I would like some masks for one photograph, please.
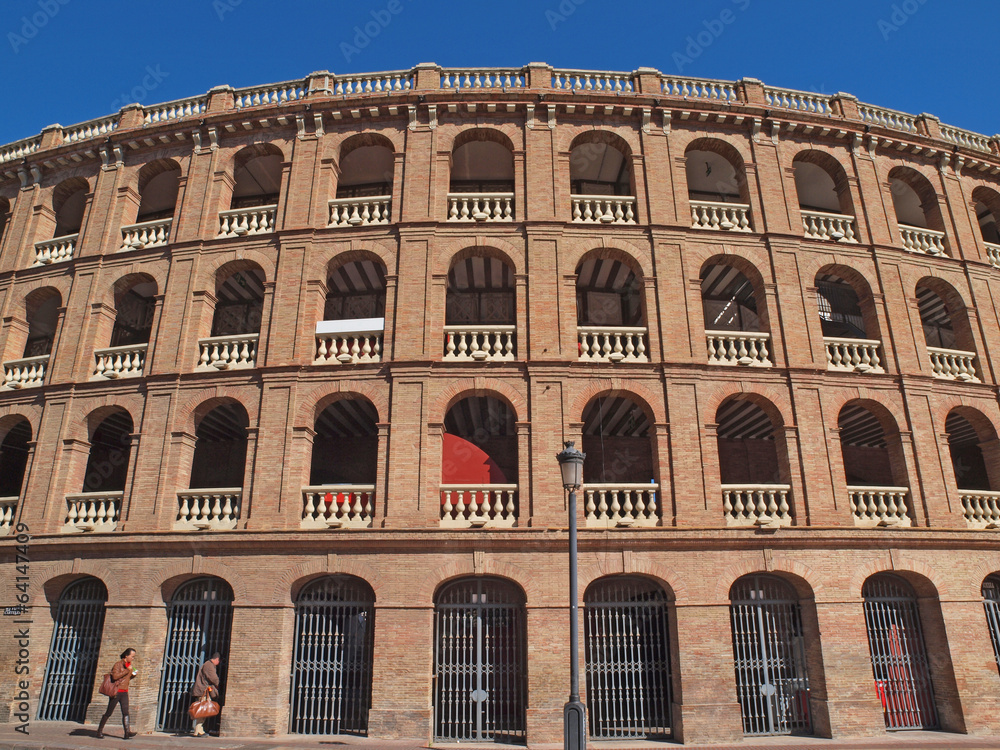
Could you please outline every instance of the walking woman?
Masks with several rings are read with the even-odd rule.
[[[122,716],[124,733],[123,738],[127,740],[137,734],[131,731],[130,726],[128,691],[130,680],[137,675],[137,671],[132,664],[136,656],[136,650],[128,647],[121,655],[120,660],[111,668],[111,678],[114,682],[115,693],[109,697],[109,705],[100,722],[97,734],[98,738],[103,738],[105,725],[112,714],[116,705],[120,705]]]

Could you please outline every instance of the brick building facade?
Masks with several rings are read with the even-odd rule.
[[[8,603],[26,603],[29,637],[0,639],[3,664],[27,657],[28,674],[3,673],[3,720],[95,720],[105,706],[95,686],[123,648],[138,648],[141,676],[131,686],[134,727],[180,730],[193,668],[212,649],[225,652],[222,734],[359,733],[370,737],[556,743],[569,684],[566,500],[555,455],[569,439],[588,453],[579,497],[581,664],[592,737],[730,741],[749,734],[875,735],[905,727],[987,734],[1000,708],[1000,543],[1000,408],[993,354],[1000,351],[1000,143],[934,119],[761,84],[673,78],[648,69],[622,74],[555,70],[540,63],[516,70],[448,70],[426,63],[406,72],[352,76],[315,73],[306,79],[143,107],[0,147],[0,506]]]

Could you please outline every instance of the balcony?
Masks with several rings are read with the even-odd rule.
[[[1000,245],[987,242],[984,242],[989,263],[995,268],[1000,269]]]
[[[947,255],[944,243],[944,232],[911,226],[903,224],[898,224],[903,246],[907,251],[931,255]]]
[[[1000,528],[1000,492],[982,491],[966,491],[961,491],[960,497],[968,527],[974,529],[995,529]]]
[[[375,485],[356,485],[338,484],[302,487],[303,509],[301,528],[306,529],[345,528],[371,528],[373,524],[374,500]]]
[[[11,496],[7,497],[0,497],[0,537],[10,533],[16,512],[19,498],[18,496]]]
[[[843,243],[857,243],[855,221],[855,216],[801,209],[801,213],[804,236],[812,239],[837,241]]]
[[[723,507],[728,527],[745,527],[762,526],[771,528],[792,525],[789,502],[790,485],[776,484],[751,484],[729,485],[723,484],[722,488]]]
[[[578,333],[579,360],[588,362],[631,363],[649,362],[646,353],[646,341],[647,329],[643,327],[613,327],[579,326]]]
[[[116,379],[130,377],[142,377],[148,344],[136,344],[136,345],[106,348],[95,351],[96,366],[93,374],[93,378],[101,378]]]
[[[516,526],[518,509],[516,484],[442,484],[440,488],[441,492],[441,511],[440,528],[510,528]]]
[[[854,517],[854,525],[858,527],[877,527],[881,526],[908,527],[913,525],[908,513],[907,498],[909,491],[908,487],[868,487],[848,486],[848,490],[850,502]]]
[[[761,332],[706,331],[709,364],[766,367],[772,367],[769,350],[770,334]]]
[[[448,221],[471,222],[513,222],[513,203],[514,193],[449,193],[447,197],[449,204]]]
[[[177,493],[178,503],[178,512],[173,528],[180,531],[228,530],[235,529],[239,519],[242,496],[242,488],[218,488],[182,491]]]
[[[329,227],[342,227],[380,225],[389,224],[391,220],[390,211],[391,195],[373,197],[333,199],[329,201]]]
[[[35,243],[35,259],[34,266],[48,265],[57,262],[68,261],[73,258],[79,233],[54,238],[54,239],[44,242]]]
[[[573,223],[635,224],[635,196],[571,195]]]
[[[976,373],[975,362],[975,353],[971,352],[931,347],[927,346],[927,350],[930,357],[932,368],[932,373],[935,378],[968,382],[981,382]]]
[[[869,373],[884,373],[879,355],[880,341],[876,340],[853,339],[824,337],[824,341],[827,358],[827,369],[833,371]]]
[[[583,488],[585,521],[587,528],[653,527],[659,525],[659,507],[657,501],[658,483],[636,483],[632,484],[614,483],[589,483]]]
[[[10,389],[18,389],[28,387],[38,387],[43,385],[45,375],[50,356],[49,354],[4,362],[4,380],[3,387]]]
[[[123,497],[123,491],[81,493],[66,496],[67,514],[62,533],[90,532],[112,532],[116,530]]]
[[[466,326],[449,325],[444,327],[445,341],[444,361],[515,361],[514,349],[515,325],[479,325],[473,324]]]
[[[140,223],[122,227],[122,243],[119,252],[149,248],[167,246],[173,217],[159,220]]]
[[[314,364],[352,364],[380,362],[384,330],[384,318],[361,319],[328,321],[318,321],[316,328],[316,352]]]
[[[213,368],[221,370],[230,369],[244,369],[256,367],[257,344],[259,333],[213,337],[199,340],[200,355],[197,370],[204,371]]]
[[[219,213],[220,228],[217,238],[238,237],[269,233],[274,232],[275,222],[276,204],[224,211]]]
[[[691,208],[692,228],[742,232],[752,232],[749,219],[749,212],[750,206],[746,204],[700,201],[690,201]]]

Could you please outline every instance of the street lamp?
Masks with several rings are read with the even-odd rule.
[[[566,441],[563,449],[556,457],[559,462],[564,489],[569,491],[568,513],[569,517],[569,551],[570,559],[569,582],[570,616],[571,687],[568,703],[564,705],[564,750],[584,750],[586,746],[586,723],[585,708],[580,699],[579,682],[578,605],[576,490],[581,486],[585,454],[576,449],[573,441]]]

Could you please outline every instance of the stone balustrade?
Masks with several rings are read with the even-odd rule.
[[[177,493],[178,505],[178,513],[173,526],[174,530],[226,530],[235,529],[239,520],[242,497],[242,488],[188,489]]]
[[[62,533],[85,532],[114,532],[117,527],[124,493],[120,491],[105,492],[74,493],[66,496],[67,514]]]
[[[789,502],[790,486],[781,484],[741,484],[737,485],[725,484],[721,486],[724,512],[727,526],[734,527],[764,526],[772,527],[793,525]]]
[[[937,378],[970,382],[980,382],[975,365],[975,353],[966,351],[940,348],[927,346],[927,350],[931,361],[933,377]]]
[[[494,68],[484,68],[482,69],[446,69],[441,71],[441,77],[440,88],[445,89],[465,90],[470,89],[509,89],[523,88],[525,84],[525,77],[522,71],[518,69]]]
[[[513,193],[448,193],[449,206],[448,221],[503,222],[513,221]]]
[[[659,485],[654,482],[649,483],[588,483],[583,489],[585,525],[589,528],[644,527],[658,526],[660,518],[660,507],[658,503]]]
[[[198,367],[199,371],[214,368],[221,370],[251,368],[256,367],[257,346],[259,333],[212,337],[199,340],[200,353]]]
[[[391,196],[383,196],[333,199],[329,201],[329,227],[335,227],[364,226],[389,224],[391,220],[390,215]]]
[[[154,125],[159,123],[203,114],[207,108],[208,96],[202,96],[183,99],[143,108],[144,114],[143,125]]]
[[[71,260],[74,256],[76,244],[79,237],[79,233],[54,238],[47,241],[35,243],[35,257],[34,266],[48,265],[53,263]]]
[[[960,497],[968,527],[975,529],[995,529],[1000,528],[1000,492],[960,490]]]
[[[517,484],[442,484],[440,488],[441,494],[441,528],[509,528],[516,525],[518,511]]]
[[[356,75],[339,75],[334,77],[334,93],[338,96],[349,96],[373,94],[386,94],[411,90],[413,86],[413,74],[408,71],[394,71],[390,72],[362,74]]]
[[[859,103],[858,108],[861,119],[863,123],[906,132],[912,134],[917,134],[919,130],[916,123],[916,117],[905,113],[871,105]]]
[[[646,339],[648,330],[644,327],[579,326],[578,331],[579,361],[616,363],[621,362],[633,363],[638,362],[649,362],[646,354],[647,346]]]
[[[632,76],[628,74],[609,73],[593,71],[554,69],[551,78],[551,87],[556,90],[569,91],[596,91],[608,93],[634,93],[635,89]]]
[[[801,214],[804,236],[808,238],[822,240],[831,240],[844,243],[858,243],[854,216],[802,209]]]
[[[450,325],[444,327],[445,340],[444,353],[444,361],[515,361],[514,351],[515,325],[473,325]]]
[[[38,387],[43,385],[50,354],[4,362],[4,378],[3,387],[10,389],[18,389],[28,387]]]
[[[273,232],[275,228],[275,223],[276,204],[223,211],[219,213],[220,227],[218,237],[238,237],[269,233]]]
[[[63,129],[63,143],[71,143],[101,136],[105,136],[117,129],[119,121],[118,115],[114,115],[92,120],[72,126]]]
[[[0,497],[0,536],[9,534],[13,525],[19,498],[18,496],[8,496],[6,497]]]
[[[734,82],[695,78],[685,78],[666,75],[661,75],[661,91],[664,95],[679,97],[686,99],[698,99],[731,103],[738,103],[739,97]]]
[[[384,331],[384,318],[359,319],[317,322],[316,331],[316,349],[315,364],[343,364],[376,363],[381,361],[382,346]]]
[[[824,337],[828,370],[856,372],[884,373],[879,352],[882,342],[875,340]]]
[[[985,136],[967,130],[945,125],[941,125],[941,134],[943,139],[959,146],[983,152],[988,154],[992,152],[990,146],[990,139]]]
[[[986,242],[984,243],[988,261],[995,268],[1000,269],[1000,245]]]
[[[635,224],[635,196],[628,196],[571,195],[572,209],[572,219],[573,223]]]
[[[709,364],[733,365],[767,367],[772,366],[769,348],[771,334],[762,332],[724,331],[706,331]]]
[[[118,252],[164,246],[168,243],[173,217],[163,219],[139,223],[122,227],[122,244]]]
[[[234,105],[236,109],[266,105],[276,105],[298,100],[306,94],[302,81],[291,81],[275,84],[242,88],[234,91]]]
[[[943,232],[901,224],[898,224],[903,246],[907,251],[931,255],[947,255],[944,239],[945,235]]]
[[[301,529],[348,528],[372,528],[375,485],[336,484],[332,485],[302,487],[303,507]]]
[[[833,115],[833,109],[830,96],[794,90],[768,86],[764,86],[764,99],[768,106],[823,115]]]
[[[854,525],[860,527],[893,526],[909,527],[913,524],[908,512],[907,499],[909,491],[908,487],[871,487],[849,486],[847,488],[854,517]]]
[[[100,349],[94,351],[96,363],[93,374],[94,378],[102,378],[115,379],[127,377],[142,377],[144,370],[144,365],[148,344],[142,343],[133,345]]]
[[[752,232],[749,217],[750,206],[746,204],[703,201],[695,201],[690,201],[691,209],[692,228],[745,232]]]
[[[20,161],[38,150],[41,143],[41,136],[34,137],[21,140],[0,147],[0,164],[8,162]]]

